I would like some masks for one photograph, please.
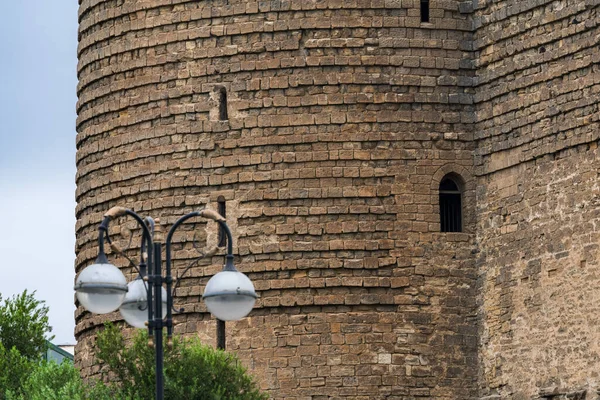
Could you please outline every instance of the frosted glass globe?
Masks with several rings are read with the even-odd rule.
[[[141,279],[136,279],[128,284],[128,291],[119,310],[126,322],[130,325],[137,328],[145,328],[148,317],[148,313],[147,290],[146,285],[149,284]],[[165,288],[161,286],[162,300],[162,316],[165,317],[167,312],[167,292]]]
[[[104,314],[114,311],[119,308],[127,292],[127,286],[125,277],[121,271],[116,267],[107,263],[101,264],[94,264],[87,267],[80,273],[76,281],[75,288],[78,300],[85,309],[93,313],[100,314]]]
[[[248,277],[239,271],[221,271],[211,278],[207,284],[203,297],[209,311],[218,319],[223,321],[238,320],[243,318],[248,315],[254,306],[257,297],[252,283]]]

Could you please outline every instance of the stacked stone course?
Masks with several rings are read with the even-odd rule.
[[[583,310],[593,310],[586,297],[564,296],[563,284],[593,290],[597,183],[598,97],[598,7],[597,1],[478,1],[431,0],[430,23],[420,22],[419,0],[275,0],[258,2],[169,0],[80,0],[77,143],[77,272],[96,257],[96,226],[110,206],[124,205],[169,226],[182,214],[205,207],[216,209],[220,196],[226,201],[228,222],[233,229],[237,266],[253,280],[260,297],[250,317],[227,325],[228,350],[236,352],[274,399],[471,399],[479,396],[513,398],[586,390],[595,376],[577,372],[581,356],[594,366],[593,326],[567,334],[559,329],[580,324]],[[199,300],[206,280],[221,268],[222,256],[201,262],[182,278],[175,302],[186,310],[176,317],[176,332],[214,343],[215,323]],[[458,177],[463,194],[464,233],[440,233],[438,187],[448,173]],[[96,376],[101,368],[94,359],[93,337],[106,317],[89,315],[80,307],[76,311],[77,363],[84,376]],[[175,272],[180,274],[196,254],[191,241],[213,246],[217,241],[217,228],[200,221],[186,226],[175,237]],[[126,244],[135,225],[119,219],[110,233]],[[227,93],[227,120],[220,120],[220,94]],[[520,357],[544,364],[534,376]],[[564,315],[566,305],[581,310],[570,318]],[[557,333],[547,333],[556,317]],[[114,257],[128,275],[134,273]],[[557,285],[557,295],[545,285]],[[542,305],[553,304],[549,314]]]
[[[600,88],[600,4],[596,1],[538,1],[479,1],[474,17],[478,77],[475,99],[477,110],[475,168],[480,184],[477,197],[480,288],[479,299],[481,320],[480,375],[481,395],[488,398],[528,399],[533,398],[555,399],[570,398],[595,399],[598,382],[597,286],[598,253],[598,173],[600,165],[598,152]]]

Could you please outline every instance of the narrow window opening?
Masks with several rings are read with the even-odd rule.
[[[441,182],[439,188],[440,223],[441,223],[441,232],[462,232],[462,194],[456,182],[450,178],[444,178]]]
[[[228,120],[227,99],[227,93],[225,88],[221,87],[219,90],[219,120],[223,121]]]
[[[219,214],[225,218],[226,218],[226,204],[225,200],[223,196],[219,196],[217,200],[218,210],[217,210]],[[227,240],[225,231],[221,225],[219,225],[218,244],[219,247],[223,247],[226,246],[226,240]]]
[[[420,0],[420,8],[421,22],[429,22],[430,20],[430,4],[429,0]]]

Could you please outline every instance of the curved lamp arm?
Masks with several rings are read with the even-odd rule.
[[[99,251],[96,263],[108,263],[106,255],[104,251],[104,239],[105,235],[110,241],[108,234],[108,228],[111,220],[120,216],[125,215],[131,216],[141,226],[142,230],[141,259],[144,266],[144,250],[148,249],[147,259],[145,263],[151,267],[153,259],[153,253],[152,248],[153,240],[154,220],[147,218],[145,223],[144,219],[133,211],[117,205],[104,214],[103,220],[98,229],[99,233],[98,241]],[[148,321],[152,321],[153,315],[152,307],[148,307]],[[150,292],[152,289],[149,285],[145,284],[147,294],[147,298],[150,298]],[[148,332],[151,337],[151,327],[148,325]],[[139,271],[141,276],[144,271],[142,266],[142,271]]]
[[[104,249],[104,236],[108,237],[108,229],[111,219],[124,215],[128,215],[134,218],[142,228],[143,241],[145,240],[148,246],[151,247],[152,243],[152,234],[149,228],[142,218],[132,210],[117,206],[112,208],[104,214],[103,220],[98,229],[99,233],[98,241],[99,249],[98,259],[102,259],[102,261],[106,261],[106,255]],[[154,225],[153,221],[149,223],[152,227]]]

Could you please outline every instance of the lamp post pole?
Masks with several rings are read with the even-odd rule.
[[[164,399],[164,380],[163,365],[164,361],[163,340],[163,327],[165,326],[162,314],[162,287],[163,281],[161,259],[161,243],[158,241],[154,243],[154,268],[153,275],[149,277],[149,282],[152,286],[152,291],[149,287],[148,308],[151,309],[152,297],[154,297],[154,302],[153,306],[154,314],[154,318],[151,326],[149,321],[149,327],[154,328],[155,355],[156,371],[156,399]],[[169,291],[167,291],[167,305],[170,301],[169,300]],[[170,326],[172,322],[168,311],[167,321],[171,321]],[[166,275],[167,280],[172,278],[171,274]]]
[[[160,224],[156,224],[151,218],[144,219],[131,210],[121,207],[114,207],[105,214],[99,229],[98,243],[99,253],[95,263],[82,271],[76,281],[75,288],[79,302],[89,311],[100,314],[111,312],[119,308],[125,320],[134,327],[142,328],[147,325],[150,343],[155,349],[156,377],[156,400],[164,400],[164,375],[163,328],[167,327],[167,343],[171,343],[173,330],[173,286],[174,280],[171,273],[171,245],[173,234],[182,223],[191,218],[202,217],[216,221],[226,234],[227,240],[226,261],[223,270],[211,278],[207,284],[203,295],[207,308],[217,319],[217,347],[225,350],[225,321],[242,319],[251,311],[257,297],[252,282],[243,274],[237,271],[233,263],[233,248],[231,231],[221,215],[211,210],[201,210],[184,215],[176,221],[168,232],[165,244],[165,272],[163,276],[162,259],[163,233]],[[123,254],[122,250],[112,242],[108,233],[108,227],[111,220],[124,215],[131,216],[142,227],[142,238],[138,279],[126,284],[126,279],[120,270],[109,263],[104,250],[104,243],[106,239],[115,253]],[[213,248],[196,259],[188,268],[192,266],[201,258],[215,254],[219,248]],[[138,268],[129,258],[130,264]]]

